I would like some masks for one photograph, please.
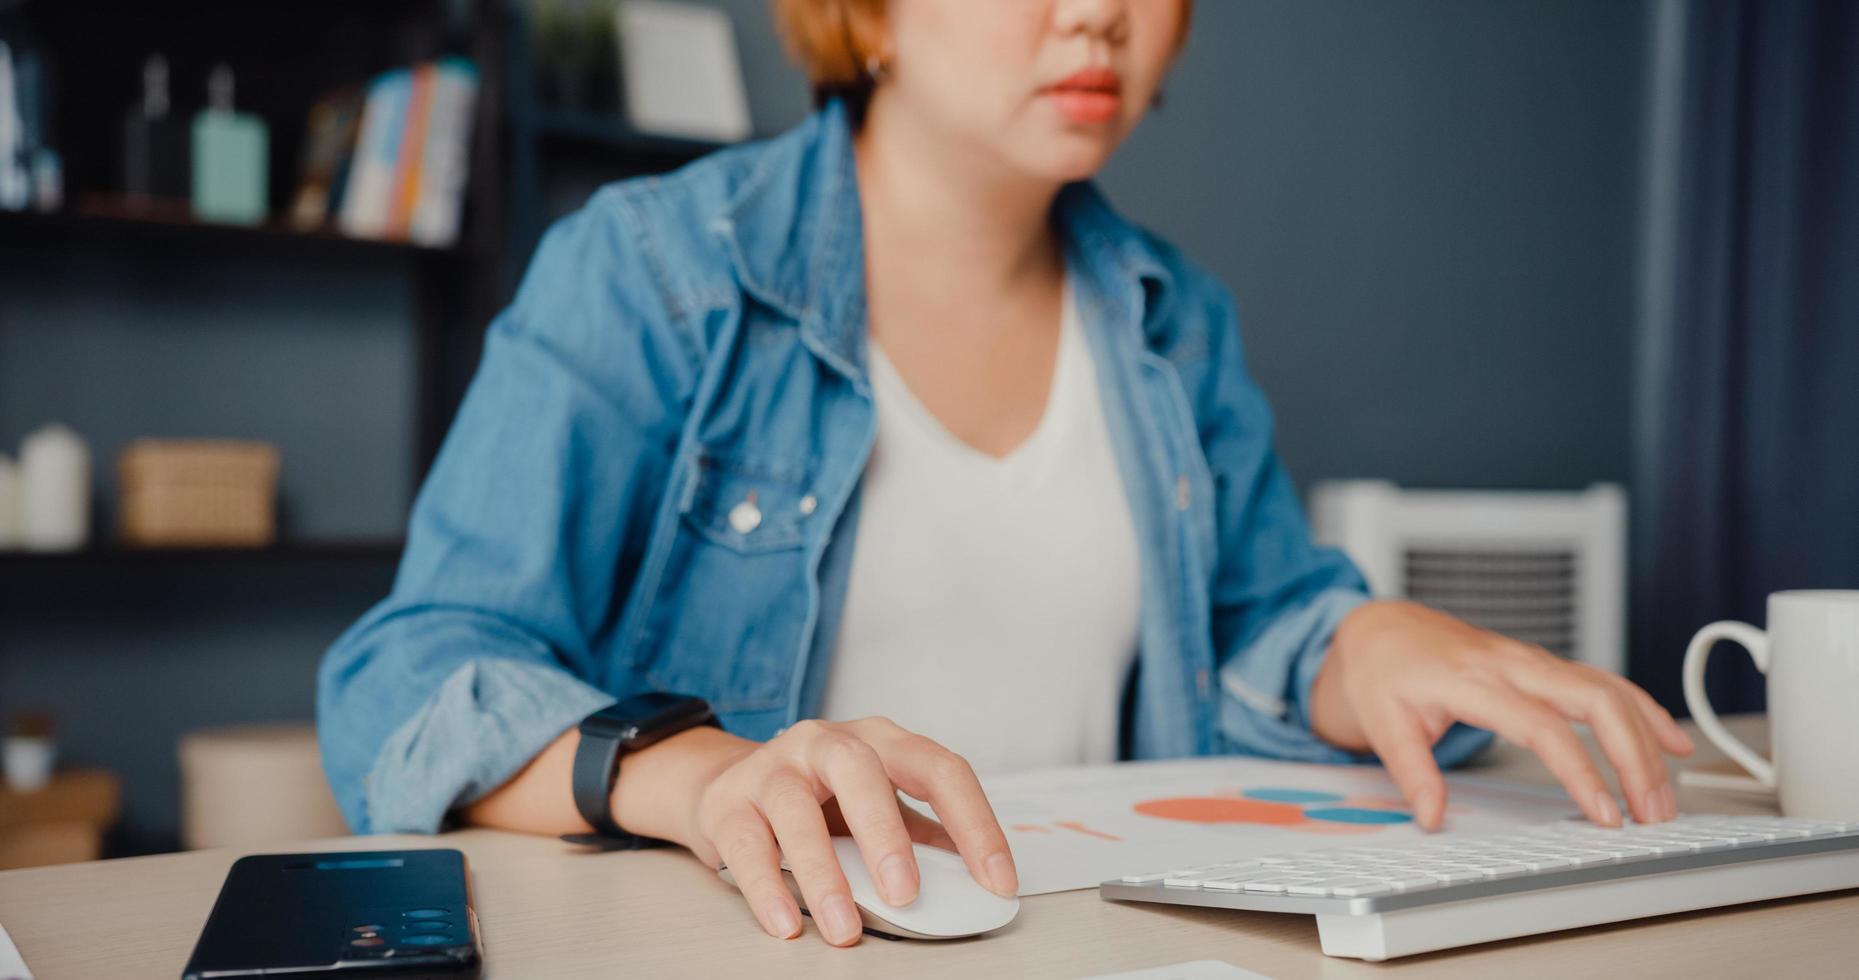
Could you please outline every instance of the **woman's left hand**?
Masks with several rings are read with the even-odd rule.
[[[1312,691],[1311,727],[1323,740],[1347,750],[1376,752],[1426,830],[1439,827],[1445,810],[1445,785],[1431,748],[1455,720],[1484,728],[1537,754],[1591,821],[1606,827],[1621,824],[1621,811],[1570,722],[1588,724],[1616,774],[1634,820],[1647,823],[1672,819],[1677,811],[1662,752],[1688,756],[1694,746],[1670,715],[1639,687],[1606,671],[1559,658],[1540,647],[1512,640],[1409,601],[1372,601],[1349,613],[1338,626]]]

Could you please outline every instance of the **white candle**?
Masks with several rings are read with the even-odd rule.
[[[3,742],[3,752],[0,756],[7,784],[14,792],[23,793],[37,792],[51,782],[56,756],[56,744],[52,738],[41,736],[15,736],[6,736]]]
[[[90,451],[82,438],[64,426],[52,424],[30,433],[22,443],[20,462],[23,503],[22,538],[27,549],[39,551],[65,551],[83,548],[89,535],[90,513]]]

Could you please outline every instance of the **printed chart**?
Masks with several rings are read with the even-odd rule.
[[[1309,765],[1236,757],[1043,770],[984,778],[984,786],[1012,846],[1023,895],[1087,888],[1120,874],[1153,871],[1258,855],[1333,846],[1346,837],[1351,844],[1410,841],[1421,835],[1395,786],[1378,767]],[[1450,777],[1446,833],[1485,833],[1568,816],[1574,809],[1559,792],[1500,784],[1468,777]]]

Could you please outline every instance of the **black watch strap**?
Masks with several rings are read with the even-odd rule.
[[[630,750],[643,748],[693,727],[719,724],[706,702],[696,697],[659,693],[638,695],[597,711],[583,720],[579,726],[580,738],[572,766],[572,795],[577,812],[595,831],[590,834],[564,835],[563,840],[608,850],[656,847],[665,842],[627,832],[619,827],[612,814],[612,791],[622,756]]]
[[[617,762],[623,744],[620,739],[583,733],[573,762],[572,781],[574,802],[578,812],[594,829],[596,835],[609,838],[637,837],[624,832],[615,822],[611,812],[611,788],[617,773]]]

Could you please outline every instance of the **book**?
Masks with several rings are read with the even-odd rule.
[[[338,215],[342,188],[357,141],[363,107],[363,92],[358,88],[348,88],[324,97],[312,107],[307,119],[299,185],[289,210],[288,223],[296,230],[310,231],[322,228]]]
[[[386,238],[397,163],[405,125],[405,118],[412,87],[412,70],[401,68],[384,73],[369,84],[361,126],[338,220],[339,230],[348,235],[367,238]]]
[[[413,242],[430,247],[448,247],[457,241],[462,220],[463,200],[468,179],[471,125],[479,87],[476,67],[464,58],[446,58],[384,73],[369,85],[346,181],[341,186],[338,225],[346,235]]]
[[[415,243],[433,247],[445,247],[456,243],[460,232],[465,193],[468,182],[472,125],[479,85],[478,73],[469,60],[453,58],[436,62],[422,150],[422,165],[407,235]]]
[[[385,232],[386,237],[397,240],[406,240],[423,170],[425,157],[426,129],[429,121],[435,68],[430,62],[413,67],[398,155],[395,161],[393,185],[388,204]]]

